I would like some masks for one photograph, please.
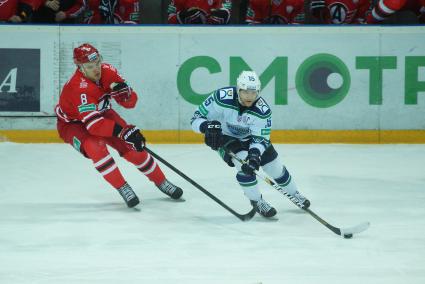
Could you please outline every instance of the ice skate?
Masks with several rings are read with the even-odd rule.
[[[129,187],[128,183],[125,183],[122,187],[118,189],[118,191],[123,198],[129,208],[131,208],[139,204],[139,200],[137,196],[130,186]]]
[[[183,194],[183,190],[179,187],[176,186],[170,182],[166,179],[158,186],[157,186],[159,190],[160,190],[164,193],[169,196],[173,199],[179,199]]]
[[[296,204],[302,209],[305,209],[309,208],[310,205],[310,201],[305,197],[298,192],[300,191],[296,191],[294,195],[290,194],[288,194],[288,196],[290,199],[292,201]]]
[[[261,197],[261,199],[257,201],[252,200],[250,201],[252,205],[260,215],[261,215],[268,218],[271,217],[275,216],[277,212],[276,212],[275,208],[274,208],[269,204]]]

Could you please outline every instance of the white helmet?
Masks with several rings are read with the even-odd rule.
[[[237,79],[237,91],[241,90],[239,89],[256,91],[257,92],[257,96],[258,98],[261,88],[261,83],[258,76],[257,75],[254,71],[242,71],[238,78]]]

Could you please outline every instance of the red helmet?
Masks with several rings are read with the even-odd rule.
[[[74,51],[73,58],[76,65],[94,61],[99,58],[100,58],[100,55],[97,49],[91,45],[87,43],[83,44],[78,47],[74,48]]]

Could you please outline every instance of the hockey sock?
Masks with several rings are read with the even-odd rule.
[[[85,151],[87,155],[93,162],[96,169],[102,174],[103,178],[115,188],[118,189],[125,184],[125,180],[118,168],[113,158],[111,157],[103,140],[95,138],[90,138],[85,141],[83,146]]]
[[[292,195],[294,195],[297,191],[297,187],[295,183],[294,183],[290,174],[286,167],[282,165],[281,161],[278,159],[274,159],[274,160],[262,166],[262,168],[266,174],[273,178],[286,192]]]
[[[149,180],[153,182],[158,186],[166,179],[161,169],[151,155],[145,151],[138,152],[136,151],[128,151],[124,156],[125,159],[135,165],[144,175],[148,177]]]
[[[245,196],[247,196],[250,200],[257,201],[261,199],[261,195],[258,189],[257,183],[256,176],[245,175],[245,174],[241,171],[237,173],[236,178],[242,188],[244,192]]]
[[[283,168],[283,172],[280,177],[275,178],[272,176],[277,183],[286,190],[289,194],[294,195],[297,191],[297,187],[295,183],[295,182],[292,181],[292,178],[286,168]]]

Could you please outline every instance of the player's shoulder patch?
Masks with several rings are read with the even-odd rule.
[[[233,106],[235,101],[236,93],[236,88],[234,87],[225,87],[217,90],[216,90],[214,94],[215,100],[219,105],[224,105]]]
[[[261,114],[265,115],[271,113],[271,110],[269,106],[266,101],[262,98],[261,98],[256,102],[255,106],[259,111],[260,109]]]
[[[261,118],[266,118],[270,117],[272,112],[271,109],[267,103],[263,98],[259,98],[255,104],[249,111],[249,113],[250,113]]]

